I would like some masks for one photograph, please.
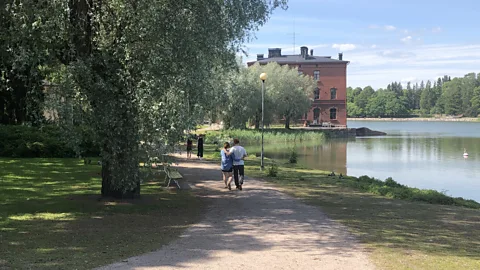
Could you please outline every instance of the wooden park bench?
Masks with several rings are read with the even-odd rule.
[[[175,169],[168,165],[164,165],[164,171],[166,176],[165,177],[165,181],[167,184],[166,186],[169,187],[172,181],[175,183],[179,190],[180,188],[181,190],[180,184],[179,186],[178,180],[183,179],[183,177],[178,170]],[[167,182],[168,180],[168,183]]]

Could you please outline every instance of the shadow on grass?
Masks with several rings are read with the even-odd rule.
[[[282,187],[286,187],[286,191],[305,200],[307,203],[319,206],[333,219],[345,224],[365,243],[370,247],[390,249],[392,253],[398,253],[399,260],[403,260],[412,253],[418,252],[439,258],[452,257],[454,263],[460,256],[467,259],[467,266],[480,266],[480,210],[454,206],[436,205],[419,202],[413,202],[386,198],[360,192],[346,186],[342,179],[334,177],[329,177],[322,173],[310,170],[301,172],[291,168],[283,168],[279,173],[279,178],[268,180]],[[411,264],[406,263],[407,267],[415,267],[415,261]],[[386,265],[394,263],[383,261]],[[254,174],[254,170],[249,170]]]
[[[164,184],[162,175],[149,175],[142,187],[142,198],[133,201],[111,200],[101,200],[99,194],[101,181],[98,174],[101,166],[93,165],[84,165],[80,159],[24,159],[14,160],[0,159],[0,243],[0,268],[15,269],[87,269],[132,256],[157,249],[175,238],[191,224],[199,220],[205,204],[187,192],[175,192],[161,188],[157,180]]]

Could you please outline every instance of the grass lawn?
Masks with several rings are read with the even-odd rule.
[[[393,199],[362,192],[346,185],[344,180],[327,176],[328,172],[305,169],[295,165],[285,164],[279,164],[278,176],[274,178],[266,176],[265,172],[259,171],[259,158],[249,157],[246,163],[246,175],[251,177],[262,178],[283,188],[285,192],[302,199],[306,202],[319,207],[331,218],[347,226],[365,245],[371,251],[370,256],[374,263],[381,269],[480,269],[480,210],[454,206],[449,206]],[[219,155],[213,152],[213,146],[207,146],[205,158],[212,160],[218,160]]]
[[[205,204],[189,192],[163,189],[163,175],[144,171],[145,181],[142,186],[142,197],[137,200],[100,200],[100,165],[84,165],[83,161],[76,159],[0,159],[0,269],[88,269],[117,261],[132,256],[155,250],[176,237],[186,228],[201,217]]]

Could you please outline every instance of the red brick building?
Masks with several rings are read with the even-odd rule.
[[[276,62],[281,65],[287,65],[294,68],[298,67],[299,73],[312,76],[317,83],[317,86],[312,97],[313,100],[311,110],[304,116],[302,120],[307,120],[311,126],[319,125],[326,126],[346,126],[346,80],[347,76],[346,72],[349,61],[344,61],[342,53],[339,53],[338,59],[333,59],[329,56],[313,56],[313,50],[310,50],[310,55],[307,47],[301,47],[301,55],[281,55],[281,48],[269,48],[268,58],[264,58],[263,54],[257,54],[257,61],[247,62],[248,66],[258,63],[264,65],[270,62]]]

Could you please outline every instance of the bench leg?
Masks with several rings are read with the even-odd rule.
[[[182,189],[181,188],[177,180],[174,179],[174,183],[177,185],[178,189]]]
[[[177,180],[170,178],[169,179],[167,175],[165,183],[167,183],[166,186],[167,187],[169,187],[172,181],[173,179],[173,181],[178,188],[178,189],[182,189],[181,188]],[[168,184],[167,182],[168,179]]]

